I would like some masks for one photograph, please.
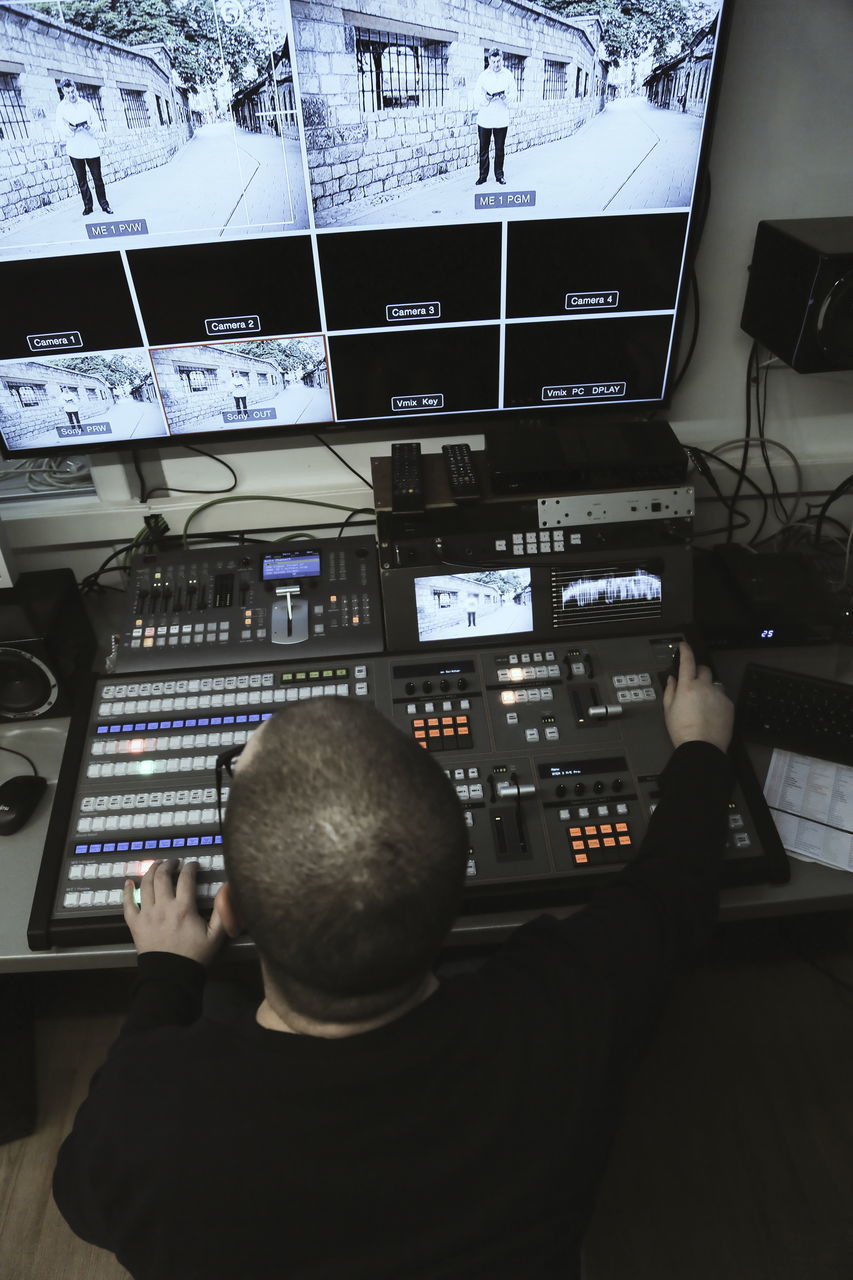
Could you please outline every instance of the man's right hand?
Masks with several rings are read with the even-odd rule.
[[[678,678],[669,675],[663,697],[665,723],[674,748],[688,741],[707,741],[725,752],[731,739],[734,719],[734,707],[721,685],[712,681],[712,674],[709,668],[697,665],[692,648],[685,642],[681,642]]]

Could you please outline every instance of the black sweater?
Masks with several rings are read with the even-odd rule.
[[[378,1030],[334,1040],[264,1030],[251,1017],[230,1026],[199,1016],[206,971],[193,961],[163,953],[143,954],[130,1013],[59,1154],[54,1180],[55,1200],[74,1232],[113,1253],[137,1280],[534,1280],[577,1277],[580,1246],[615,1125],[624,1081],[648,1037],[671,974],[710,935],[716,915],[719,857],[724,844],[730,771],[726,756],[706,743],[690,743],[675,752],[661,779],[662,795],[639,856],[584,909],[562,922],[545,915],[519,930],[478,972],[444,981],[420,1006]]]

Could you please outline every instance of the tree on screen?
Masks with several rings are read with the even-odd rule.
[[[618,62],[636,60],[649,53],[657,60],[683,48],[694,34],[708,22],[719,9],[719,4],[700,0],[626,0],[597,0],[597,4],[584,0],[541,0],[542,4],[568,18],[599,17],[603,25],[603,40],[608,57]]]
[[[191,92],[197,92],[201,86],[215,84],[225,73],[236,91],[255,80],[267,59],[267,52],[252,25],[233,18],[229,10],[229,20],[218,19],[212,0],[184,0],[180,3],[163,0],[66,0],[63,6],[65,22],[131,46],[150,43],[161,43],[168,49],[182,84]]]
[[[103,378],[114,391],[128,385],[134,386],[141,382],[145,375],[151,372],[146,358],[118,353],[109,356],[97,355],[86,355],[54,358],[51,363],[81,374],[97,375]]]

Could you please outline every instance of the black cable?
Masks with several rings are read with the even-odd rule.
[[[752,374],[753,366],[757,359],[757,344],[754,340],[751,346],[747,364],[745,394],[745,429],[740,468],[730,467],[738,476],[733,492],[730,496],[729,517],[726,542],[732,542],[735,529],[733,523],[736,504],[743,484],[746,477],[752,431]]]
[[[26,761],[30,766],[35,776],[38,776],[38,769],[32,760],[22,752],[4,746],[0,746],[0,750],[18,756]]]
[[[341,538],[344,530],[351,520],[358,515],[365,515],[363,514],[375,515],[373,508],[364,508],[354,510],[348,514],[339,527],[337,538]]]
[[[333,454],[333,456],[363,483],[369,490],[373,491],[373,485],[354,467],[318,433],[312,433],[315,440]]]
[[[685,375],[694,355],[698,341],[700,326],[700,305],[698,281],[695,268],[691,268],[689,280],[693,305],[693,327],[687,351],[680,369],[674,378],[671,389],[671,394],[675,392],[680,385]]]
[[[692,444],[686,450],[694,461],[697,469],[713,490],[717,498],[729,514],[727,525],[713,533],[726,532],[730,535],[737,529],[742,529],[751,524],[751,517],[736,508],[735,496],[725,497],[706,460],[710,459],[736,474],[741,484],[745,482],[753,488],[763,504],[762,516],[758,528],[759,533],[766,520],[769,505],[767,496],[752,478],[743,471],[719,456]],[[741,517],[741,524],[735,527],[734,520],[736,516]],[[709,536],[710,530],[694,536]],[[731,541],[731,535],[726,540]]]
[[[156,487],[148,491],[144,500],[148,501],[153,496],[159,494],[181,494],[207,496],[213,496],[233,492],[238,483],[236,472],[225,460],[188,443],[182,441],[180,445],[187,450],[225,467],[230,473],[232,481],[228,487],[217,489],[186,489],[169,486]]]
[[[836,501],[853,488],[853,473],[842,481],[829,495],[821,507],[817,517],[814,535],[814,542],[816,546],[819,542],[822,525],[829,507]]]

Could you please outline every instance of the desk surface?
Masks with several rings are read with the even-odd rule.
[[[29,755],[51,784],[32,820],[14,836],[0,837],[0,972],[127,967],[134,963],[135,952],[130,944],[31,952],[27,944],[26,933],[68,722],[60,720],[0,725],[0,743]],[[721,897],[721,920],[734,920],[853,908],[853,874],[791,858],[791,882],[780,886],[761,884],[724,890]],[[715,657],[717,673],[734,696],[744,662],[751,659],[831,677],[853,680],[853,652],[845,647],[827,646],[818,648],[719,652]],[[486,945],[503,941],[513,928],[540,913],[534,909],[501,914],[465,917],[456,922],[449,942],[453,945]],[[0,752],[0,781],[27,768],[22,762]],[[248,939],[229,944],[232,955],[250,957],[254,951]],[[568,914],[578,907],[555,909],[555,915]]]

